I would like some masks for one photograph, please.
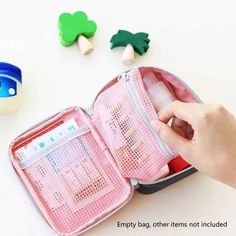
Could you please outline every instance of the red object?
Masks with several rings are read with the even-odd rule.
[[[175,173],[180,171],[190,166],[190,164],[184,160],[181,156],[177,156],[177,157],[173,159],[173,160],[169,162],[169,167],[174,173],[175,171]]]

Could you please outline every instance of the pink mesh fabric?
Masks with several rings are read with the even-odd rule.
[[[118,172],[119,171],[109,157],[105,156],[90,131],[82,136],[77,136],[48,153],[39,160],[23,170],[23,174],[29,183],[37,197],[37,204],[44,208],[48,218],[52,223],[52,227],[58,232],[63,235],[73,235],[85,229],[103,218],[126,202],[130,197],[132,193],[130,185]],[[39,128],[38,132],[42,132]]]
[[[128,90],[124,79],[120,79],[118,82],[108,89],[102,92],[98,97],[94,105],[94,110],[93,121],[97,128],[104,138],[123,175],[129,178],[135,178],[147,181],[155,180],[155,176],[161,168],[171,160],[162,150],[158,144],[153,134],[153,133],[147,125],[137,108]],[[134,70],[129,73],[131,80],[131,84],[138,94],[142,104],[149,119],[156,119],[157,117],[153,106],[143,86],[140,75]]]

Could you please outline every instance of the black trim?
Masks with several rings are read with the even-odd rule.
[[[150,194],[158,191],[180,180],[196,172],[197,170],[193,167],[179,174],[167,179],[157,183],[151,184],[146,184],[148,185],[143,184],[139,184],[139,189],[138,187],[137,191],[143,194]]]

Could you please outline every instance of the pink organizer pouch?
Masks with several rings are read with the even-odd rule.
[[[14,140],[10,147],[11,160],[15,169],[38,207],[51,227],[60,235],[78,235],[106,218],[123,206],[131,199],[134,187],[138,186],[139,181],[150,183],[155,182],[161,169],[178,155],[168,147],[151,127],[150,121],[157,118],[157,113],[159,109],[175,99],[187,102],[199,102],[198,97],[180,80],[174,76],[160,69],[149,67],[144,67],[130,70],[119,75],[103,88],[96,98],[91,108],[87,111],[77,107],[72,107],[61,112],[35,126]]]

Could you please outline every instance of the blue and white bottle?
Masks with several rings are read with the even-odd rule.
[[[0,62],[0,114],[7,114],[16,111],[21,101],[22,93],[22,75],[21,70],[17,67],[11,64],[3,62]]]

